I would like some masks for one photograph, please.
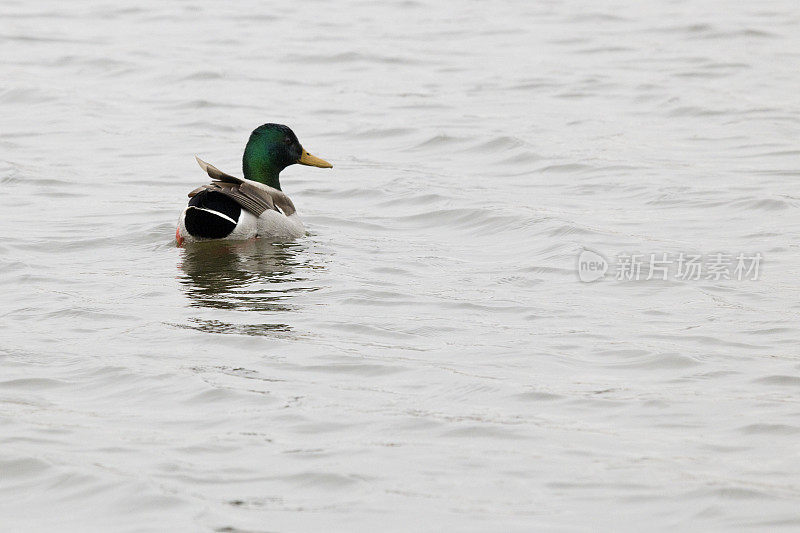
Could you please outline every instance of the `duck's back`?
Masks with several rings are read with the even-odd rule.
[[[296,238],[305,235],[305,228],[299,216],[295,213],[287,216],[273,208],[265,211],[258,217],[246,210],[235,200],[229,196],[212,190],[202,190],[193,196],[180,218],[177,232],[179,240],[191,241],[221,239],[230,240],[245,240],[256,237],[275,238]]]

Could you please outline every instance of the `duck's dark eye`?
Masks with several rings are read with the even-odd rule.
[[[293,141],[291,138],[287,137],[284,139],[284,143],[287,145],[291,145]]]

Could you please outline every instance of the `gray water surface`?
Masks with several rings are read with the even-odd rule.
[[[800,14],[796,2],[476,2],[198,3],[5,1],[0,8],[0,517],[3,531],[143,532],[394,531],[797,530],[800,526],[800,303],[800,184]],[[265,121],[289,124],[309,151],[334,163],[333,171],[293,165],[281,177],[310,232],[303,239],[175,247],[174,228],[189,191],[207,181],[193,155],[237,175],[248,132]],[[758,279],[616,279],[618,254],[716,253],[762,255]],[[610,269],[600,281],[583,284],[576,273],[577,256],[586,248],[606,257]]]

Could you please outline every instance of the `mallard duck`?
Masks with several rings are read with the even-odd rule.
[[[245,240],[257,237],[294,238],[304,235],[304,227],[291,200],[281,189],[279,174],[284,168],[295,163],[323,168],[333,168],[330,163],[309,153],[302,147],[293,131],[285,125],[269,123],[258,127],[251,134],[243,154],[243,169],[244,179],[237,178],[224,172],[196,157],[198,164],[214,180],[211,184],[202,186],[189,193],[190,202],[179,218],[176,236],[178,245],[188,242],[217,239],[236,240]]]

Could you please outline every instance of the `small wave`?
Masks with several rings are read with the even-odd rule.
[[[477,208],[454,208],[452,209],[437,209],[409,215],[394,217],[390,220],[394,221],[397,226],[407,227],[440,228],[445,227],[462,229],[477,233],[492,234],[499,231],[506,231],[514,229],[525,229],[528,225],[529,221],[517,215],[500,215],[490,210]],[[392,223],[387,221],[387,225]]]
[[[470,150],[478,151],[499,152],[515,149],[527,146],[526,142],[516,137],[508,136],[500,136],[486,141],[484,141],[470,148]]]
[[[668,111],[667,115],[673,117],[688,117],[711,116],[723,116],[731,113],[731,109],[724,109],[696,106],[677,106]]]
[[[180,78],[181,81],[203,81],[221,79],[224,77],[220,72],[205,70],[201,70],[186,75]]]
[[[513,396],[514,399],[526,402],[543,402],[556,401],[565,399],[565,395],[545,392],[534,391],[530,392],[520,393]]]
[[[227,109],[231,108],[246,109],[257,109],[257,106],[227,102],[213,101],[202,99],[196,99],[198,100],[182,101],[177,101],[163,105],[162,107],[173,109],[207,109],[220,108]]]
[[[21,378],[3,381],[0,381],[0,389],[19,389],[35,391],[39,390],[57,388],[67,385],[65,381],[49,378]]]
[[[13,88],[0,91],[0,102],[8,104],[38,104],[55,101],[58,97],[55,92],[33,87],[27,87],[23,88]],[[30,135],[40,135],[41,131],[34,132]]]
[[[399,137],[411,134],[415,132],[415,130],[410,128],[372,128],[364,130],[358,130],[350,133],[350,136],[357,138],[371,139],[376,138],[392,138]]]
[[[415,58],[399,56],[371,54],[359,52],[344,52],[333,54],[290,54],[286,56],[285,61],[291,63],[318,64],[331,65],[329,64],[371,63],[404,65],[416,65],[430,63],[432,61]]]
[[[727,202],[727,204],[739,210],[770,211],[778,211],[787,209],[800,207],[800,202],[790,200],[781,198],[749,198],[745,199],[739,199]]]
[[[447,147],[453,147],[457,145],[461,145],[469,139],[462,137],[457,137],[444,134],[437,134],[425,140],[406,149],[406,151],[415,151],[430,150],[434,149],[438,150]]]
[[[776,435],[791,435],[800,433],[800,426],[780,424],[755,423],[757,424],[750,424],[739,428],[740,433],[751,434]]]
[[[23,457],[24,458],[5,459],[0,459],[0,469],[3,473],[4,480],[8,478],[14,479],[34,477],[40,476],[45,473],[53,471],[53,467],[47,462],[43,460],[35,458]],[[9,488],[4,484],[4,489]]]
[[[792,375],[773,375],[754,379],[753,382],[755,383],[773,386],[794,387],[800,387],[800,377]]]

